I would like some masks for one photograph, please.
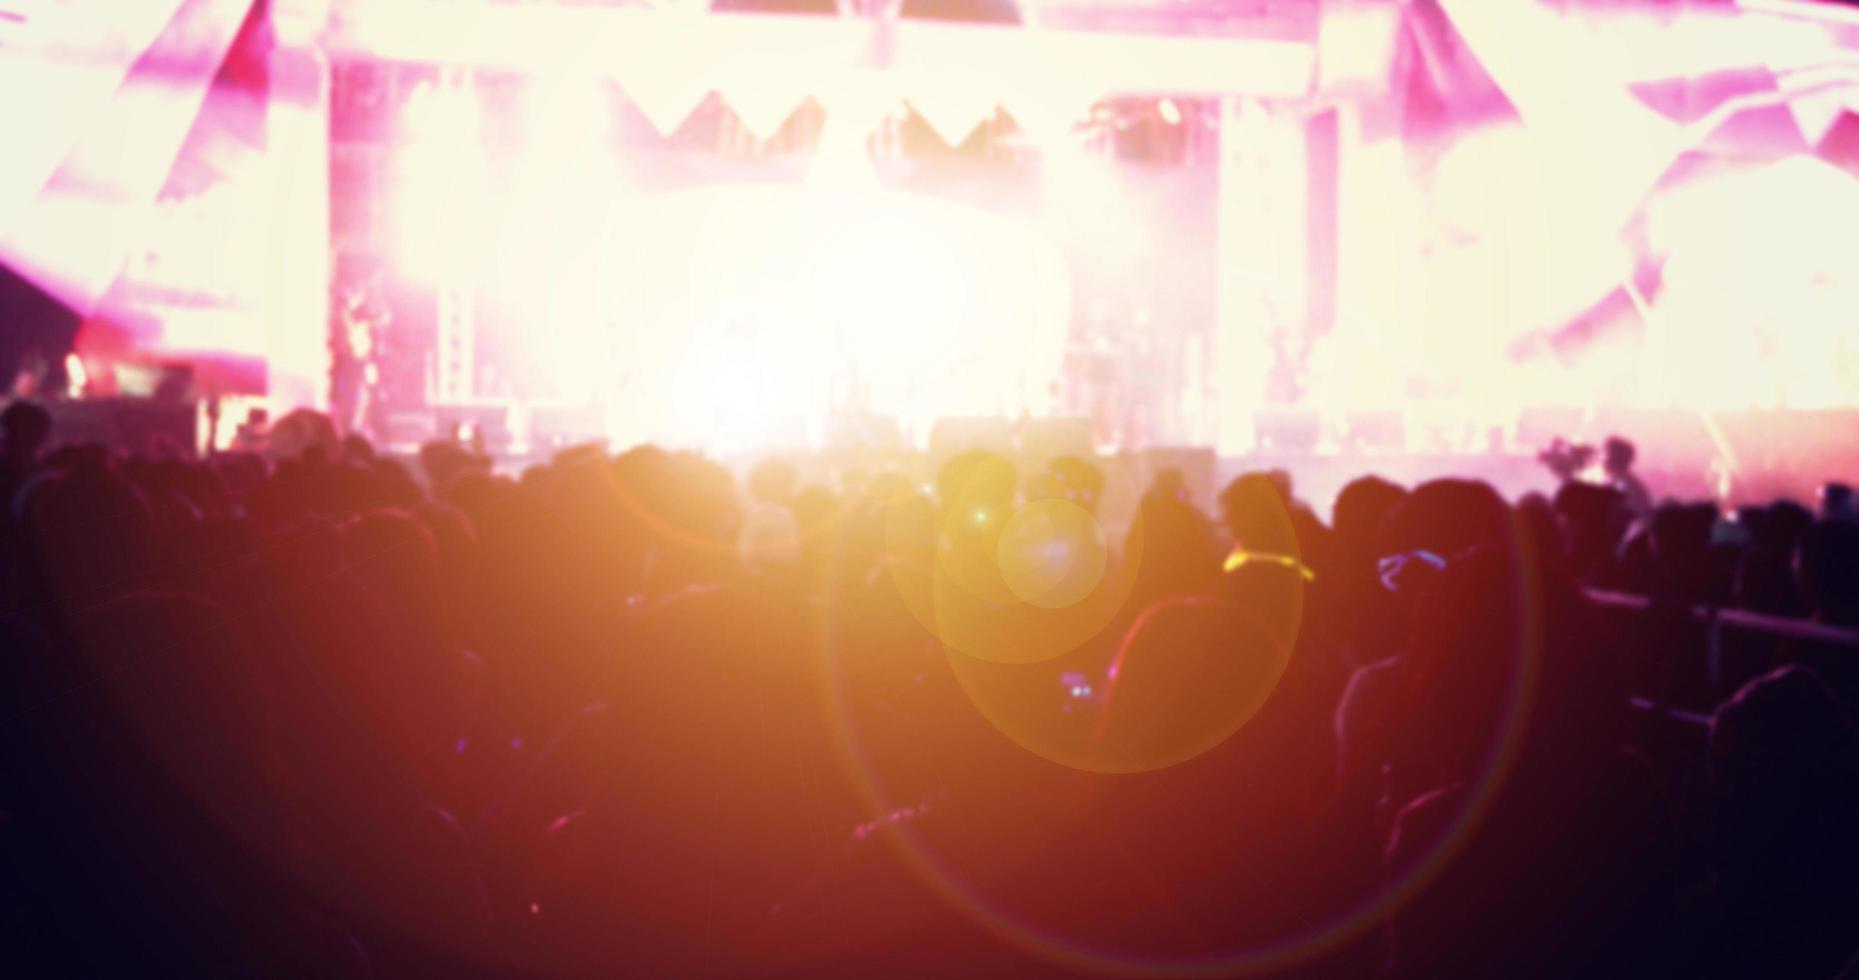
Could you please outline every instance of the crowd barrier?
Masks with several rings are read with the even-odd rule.
[[[1664,713],[1675,720],[1703,722],[1717,704],[1751,679],[1787,664],[1799,664],[1815,669],[1848,704],[1859,704],[1859,630],[1738,609],[1660,600],[1644,596],[1589,589],[1587,598],[1615,623],[1614,640],[1622,656],[1653,652],[1640,676],[1635,706]]]

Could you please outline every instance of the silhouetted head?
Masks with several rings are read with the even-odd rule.
[[[145,497],[128,481],[106,465],[88,461],[28,489],[18,502],[26,538],[50,597],[75,614],[99,600],[125,592],[142,584],[156,557],[157,531]]]
[[[1333,506],[1333,526],[1336,537],[1343,550],[1352,554],[1361,554],[1368,551],[1376,533],[1389,516],[1407,496],[1407,491],[1399,485],[1377,476],[1364,476],[1351,481],[1339,493]]]
[[[1242,618],[1266,630],[1287,652],[1295,646],[1300,629],[1307,584],[1303,570],[1296,565],[1280,561],[1255,559],[1243,562],[1222,575],[1220,595]]]
[[[1516,530],[1524,536],[1528,554],[1537,561],[1540,569],[1560,574],[1567,566],[1561,531],[1554,508],[1544,495],[1532,492],[1526,495],[1518,501],[1514,509],[1517,519]]]
[[[35,458],[50,434],[52,426],[51,414],[43,407],[29,401],[15,401],[0,413],[0,451],[7,459],[15,461],[29,461]]]
[[[1859,567],[1859,524],[1838,520],[1823,520],[1811,526],[1802,536],[1796,552],[1796,571],[1809,602],[1822,620],[1840,625],[1859,626]]]
[[[1715,506],[1707,503],[1687,504],[1668,503],[1661,506],[1655,511],[1652,524],[1652,545],[1661,561],[1674,568],[1699,559],[1710,545],[1712,529],[1718,517]]]
[[[727,579],[738,567],[738,544],[741,528],[741,509],[734,478],[727,468],[694,452],[668,453],[650,446],[632,449],[614,460],[613,473],[619,477],[620,494],[632,520],[644,530],[656,559],[656,586],[668,590]]]
[[[371,595],[396,608],[418,606],[431,613],[438,600],[440,578],[438,549],[430,530],[408,512],[378,508],[340,526],[343,565],[347,573]]]
[[[1553,498],[1554,508],[1565,525],[1590,533],[1600,533],[1614,521],[1622,505],[1621,494],[1613,488],[1580,481],[1568,481],[1558,487]]]
[[[274,457],[287,459],[306,456],[319,451],[325,460],[337,458],[340,450],[340,442],[335,424],[327,415],[307,409],[295,409],[279,419],[271,428],[266,448]]]
[[[1603,444],[1603,465],[1608,475],[1616,477],[1623,476],[1630,471],[1636,457],[1636,449],[1633,443],[1619,436],[1610,436]]]
[[[1819,491],[1821,515],[1826,518],[1839,518],[1850,519],[1859,515],[1859,511],[1855,511],[1852,487],[1845,483],[1836,481],[1824,484]]]
[[[1067,499],[1094,513],[1105,484],[1105,475],[1099,467],[1077,456],[1066,455],[1054,458],[1049,465],[1049,471],[1057,483],[1059,492]]]
[[[349,433],[341,439],[341,457],[345,460],[362,463],[372,463],[376,458],[375,448],[370,440],[365,436],[359,433]]]
[[[1481,544],[1488,544],[1508,549],[1513,543],[1512,511],[1495,489],[1485,482],[1460,479],[1441,479],[1426,482],[1415,488],[1391,515],[1382,529],[1382,550],[1386,555],[1420,548],[1448,558],[1460,550]]]
[[[1280,554],[1297,554],[1297,543],[1290,519],[1290,500],[1283,494],[1280,483],[1271,474],[1254,472],[1240,475],[1230,482],[1220,494],[1219,503],[1222,519],[1235,542],[1247,550]]]
[[[1762,517],[1752,528],[1755,545],[1785,555],[1791,555],[1799,540],[1814,523],[1814,516],[1807,508],[1792,500],[1780,499],[1762,508]]]
[[[1186,501],[1190,495],[1185,478],[1179,469],[1170,467],[1157,470],[1153,476],[1149,493],[1159,498]]]
[[[1710,723],[1710,748],[1715,776],[1726,791],[1742,797],[1796,799],[1831,791],[1843,784],[1850,786],[1859,762],[1859,740],[1853,721],[1818,674],[1807,668],[1792,664],[1751,681],[1717,708]]]
[[[1294,479],[1290,471],[1282,468],[1269,469],[1265,474],[1283,498],[1288,501],[1295,499],[1295,490]]]
[[[487,472],[491,469],[490,461],[453,442],[440,440],[429,442],[421,446],[418,456],[431,487],[438,493],[444,493],[454,481],[465,474]]]

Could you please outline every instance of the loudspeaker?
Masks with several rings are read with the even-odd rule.
[[[1256,438],[1259,449],[1266,451],[1293,452],[1312,452],[1318,446],[1321,434],[1321,420],[1316,411],[1308,409],[1272,409],[1256,412],[1254,417]]]
[[[500,405],[451,405],[437,407],[433,411],[438,438],[445,439],[455,438],[467,444],[481,443],[484,451],[496,455],[508,450],[512,440],[507,407]]]
[[[1370,451],[1399,451],[1405,447],[1405,418],[1399,410],[1351,412],[1346,416],[1343,441],[1350,449]]]
[[[1211,447],[1157,447],[1143,451],[1144,470],[1142,491],[1146,492],[1156,474],[1165,469],[1173,469],[1179,472],[1194,504],[1204,510],[1211,510],[1216,491],[1217,456]]]
[[[398,411],[388,413],[386,419],[386,448],[397,450],[412,450],[438,437],[439,429],[432,411]]]
[[[53,420],[49,441],[50,445],[94,443],[135,453],[149,453],[159,443],[167,443],[191,456],[198,451],[203,431],[201,407],[195,402],[161,401],[143,398],[114,398],[93,400],[44,402]]]
[[[1060,456],[1074,456],[1089,459],[1094,453],[1091,421],[1087,418],[1066,417],[1031,420],[1023,427],[1020,438],[1020,450],[1029,461],[1041,463]]]
[[[542,406],[531,409],[530,417],[531,444],[539,450],[550,452],[578,445],[595,444],[605,445],[607,440],[606,423],[602,410],[593,406]]]

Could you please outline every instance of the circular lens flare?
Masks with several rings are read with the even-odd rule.
[[[1045,609],[1063,609],[1083,602],[1102,581],[1109,561],[1108,545],[1101,527],[1091,514],[1078,505],[1064,500],[1041,500],[1028,505],[1007,522],[997,546],[997,560],[1007,588],[1023,602]]]

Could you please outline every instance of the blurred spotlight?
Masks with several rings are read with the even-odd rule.
[[[84,395],[88,380],[88,374],[83,361],[77,353],[73,352],[67,354],[65,358],[65,368],[67,380],[67,396],[73,398],[80,398]]]

